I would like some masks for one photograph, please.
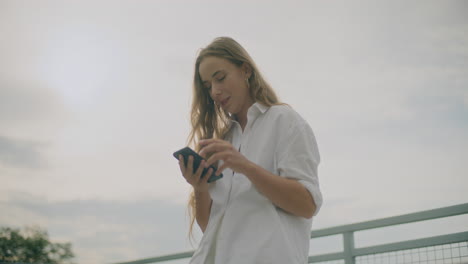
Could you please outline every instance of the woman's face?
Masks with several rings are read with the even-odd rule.
[[[236,115],[240,113],[247,113],[248,108],[254,103],[250,95],[246,81],[246,78],[250,77],[250,76],[245,65],[239,67],[225,59],[212,56],[203,59],[199,66],[199,74],[203,84],[204,88],[209,90],[209,93],[214,102],[230,113]]]

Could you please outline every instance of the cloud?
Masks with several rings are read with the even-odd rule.
[[[416,3],[410,3],[403,6],[399,3],[376,4],[371,2],[358,6],[351,4],[342,9],[334,6],[333,11],[327,10],[331,15],[317,24],[311,23],[309,34],[302,32],[303,27],[297,27],[281,35],[287,39],[301,36],[300,41],[294,42],[295,49],[282,53],[280,49],[268,52],[281,56],[281,63],[267,65],[271,72],[287,72],[286,77],[282,74],[270,76],[286,100],[294,105],[302,105],[306,97],[309,103],[304,106],[304,111],[316,113],[311,119],[323,118],[328,125],[334,120],[342,120],[347,127],[351,123],[384,121],[413,120],[418,118],[418,109],[411,102],[414,97],[437,96],[462,98],[468,79],[468,56],[467,19],[459,7],[450,2],[429,1],[423,5]],[[325,22],[326,29],[322,28]]]
[[[3,136],[5,136],[35,140],[42,140],[52,138],[63,124],[70,114],[62,101],[61,97],[54,91],[44,86],[38,81],[20,81],[0,74],[0,130]]]
[[[0,224],[8,226],[20,226],[37,224],[48,230],[52,241],[70,241],[79,263],[109,263],[143,258],[173,253],[192,249],[187,237],[188,229],[188,220],[186,216],[186,206],[152,199],[132,201],[81,200],[53,202],[44,197],[13,191],[7,193],[6,199],[0,200],[0,211],[9,213],[0,215]]]
[[[73,250],[76,254],[78,263],[109,263],[133,260],[192,250],[187,238],[187,219],[185,206],[154,199],[129,201],[103,200],[80,200],[53,202],[42,196],[31,195],[26,193],[9,191],[4,199],[0,199],[0,211],[9,213],[0,214],[0,225],[18,227],[29,225],[38,225],[48,230],[51,241],[60,242],[71,242]],[[376,200],[368,200],[364,197],[357,195],[350,198],[344,196],[327,200],[325,206],[315,220],[313,228],[315,229],[350,223],[350,219],[355,222],[396,215],[383,213],[390,207],[396,207],[394,203],[387,201],[376,206]],[[394,242],[403,239],[423,237],[435,234],[437,235],[464,231],[464,223],[468,220],[465,216],[418,225],[403,226],[404,232],[384,232],[380,230],[369,232],[358,232],[355,237],[359,243],[369,245],[385,240]],[[341,239],[335,236],[311,242],[311,254],[319,254],[340,249]],[[415,212],[399,208],[392,208],[401,214]],[[194,227],[200,239],[200,233],[197,226]],[[434,209],[432,204],[426,209]],[[401,230],[400,226],[391,228]]]
[[[42,144],[35,142],[23,140],[9,138],[0,135],[0,165],[3,164],[4,166],[17,168],[38,169],[43,168],[46,164],[44,159],[41,153]]]
[[[71,5],[46,1],[27,8],[10,1],[9,8],[0,9],[0,27],[5,29],[5,41],[0,43],[0,159],[2,166],[19,168],[12,170],[1,167],[0,224],[20,225],[37,223],[48,228],[54,239],[72,242],[81,263],[97,263],[128,260],[181,251],[187,248],[185,210],[187,186],[170,154],[183,145],[187,134],[191,79],[196,51],[218,35],[230,35],[246,47],[284,101],[289,103],[309,121],[316,132],[323,159],[319,172],[326,203],[314,224],[315,228],[383,217],[465,201],[467,141],[468,73],[467,68],[468,47],[466,5],[454,6],[453,2],[395,3],[336,4],[301,1],[295,5],[276,3],[266,9],[259,3],[227,5],[228,13],[225,4],[212,3],[207,5],[168,1],[138,5],[116,5],[110,1],[84,2]],[[39,168],[45,164],[48,170],[27,170],[23,168]],[[17,190],[44,195],[40,196],[16,192]],[[70,121],[69,110],[75,111]]]
[[[51,95],[47,90],[42,87],[38,87],[35,85],[28,85],[6,80],[4,75],[0,80],[0,104],[0,123],[29,120],[41,116],[52,113],[54,109],[51,103]]]

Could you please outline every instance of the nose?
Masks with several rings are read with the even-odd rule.
[[[221,91],[220,87],[216,83],[212,83],[211,90],[211,95],[214,100],[216,100],[216,99],[220,94],[221,96]]]

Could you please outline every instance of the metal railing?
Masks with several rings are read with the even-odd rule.
[[[309,258],[309,263],[314,263],[330,261],[343,260],[345,264],[352,264],[356,263],[356,258],[362,256],[387,253],[420,248],[464,242],[468,242],[468,232],[463,232],[451,234],[404,241],[393,243],[384,244],[368,247],[356,248],[354,244],[354,232],[391,226],[441,218],[465,214],[468,214],[468,203],[464,204],[436,209],[414,213],[391,217],[375,220],[317,230],[311,232],[311,238],[316,238],[341,234],[343,237],[343,246],[344,250],[341,252],[311,256]]]
[[[404,224],[454,216],[468,214],[468,203],[458,205],[414,213],[345,225],[311,231],[311,239],[331,236],[342,235],[343,241],[343,250],[339,252],[309,256],[309,263],[342,263],[346,264],[365,263],[436,263],[468,263],[468,223],[466,232],[462,232],[403,241],[367,247],[356,248],[355,245],[354,233],[360,231]],[[193,251],[189,251],[179,253],[138,260],[126,262],[114,263],[117,264],[144,264],[155,263],[188,258],[192,257]]]

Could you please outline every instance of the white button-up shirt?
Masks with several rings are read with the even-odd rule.
[[[308,255],[312,220],[293,215],[274,205],[270,200],[260,193],[245,175],[233,172],[230,168],[223,170],[223,178],[211,184],[209,192],[213,201],[211,208],[208,224],[198,248],[191,259],[191,264],[259,264],[264,263],[293,264],[303,264],[308,262]],[[233,120],[226,139],[248,159],[267,170],[279,176],[296,180],[305,186],[312,196],[316,205],[315,216],[321,207],[322,200],[317,173],[317,169],[320,159],[315,137],[310,126],[300,115],[287,105],[280,105],[269,107],[256,103],[249,108],[247,116],[247,124],[243,132],[239,123]]]

